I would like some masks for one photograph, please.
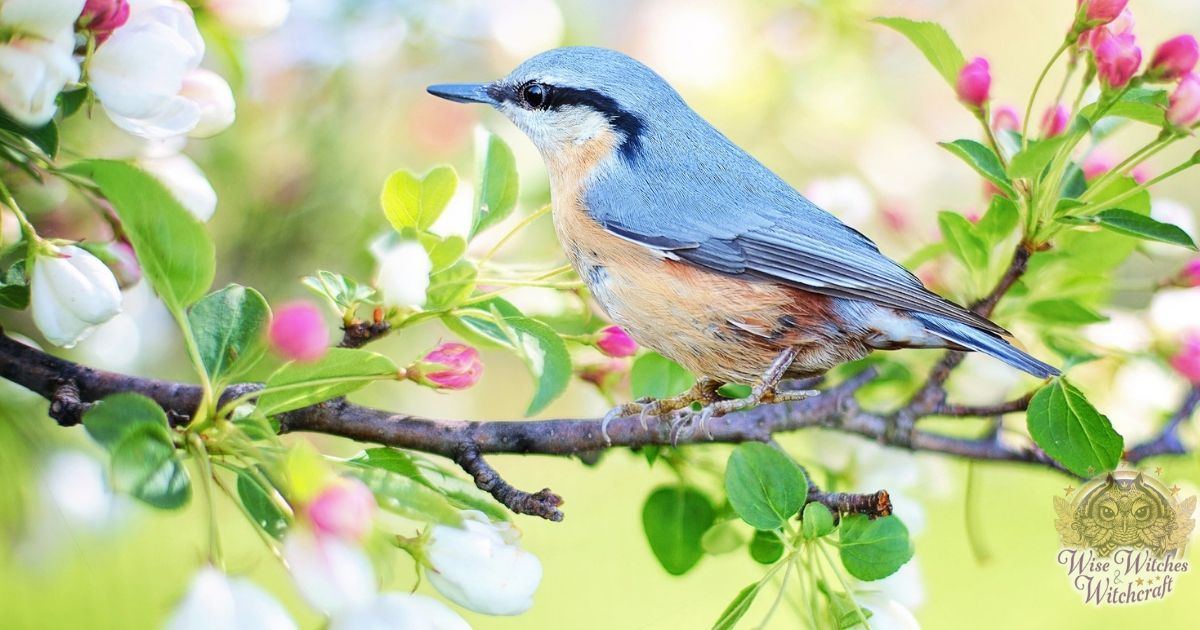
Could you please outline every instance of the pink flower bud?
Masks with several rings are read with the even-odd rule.
[[[1082,7],[1085,2],[1087,3],[1084,20],[1088,23],[1097,24],[1106,24],[1115,20],[1124,11],[1129,0],[1077,0],[1077,6]]]
[[[130,16],[130,8],[128,0],[87,0],[78,21],[79,29],[90,31],[96,38],[97,44],[101,44],[118,28],[124,25]]]
[[[1144,165],[1140,165],[1130,170],[1130,175],[1137,184],[1142,184],[1148,181],[1151,177],[1151,171]]]
[[[1177,372],[1193,384],[1200,385],[1200,334],[1193,333],[1188,336],[1179,352],[1171,358],[1170,364]]]
[[[1169,104],[1166,114],[1166,120],[1177,127],[1189,127],[1200,120],[1200,74],[1190,73],[1181,79],[1179,84],[1169,98]]]
[[[1011,131],[1016,132],[1020,130],[1021,124],[1021,119],[1020,115],[1014,107],[1007,105],[1003,105],[995,108],[992,120],[992,127],[995,132],[1006,131]]]
[[[1168,81],[1181,78],[1189,73],[1195,68],[1200,57],[1200,45],[1194,36],[1185,34],[1171,39],[1161,44],[1155,52],[1147,72],[1153,78]]]
[[[988,61],[982,57],[977,57],[962,68],[957,81],[956,89],[958,97],[965,104],[976,109],[981,108],[988,99],[991,82]]]
[[[1104,26],[1098,26],[1087,31],[1082,34],[1079,41],[1080,48],[1085,50],[1092,49],[1101,37],[1108,35],[1124,35],[1131,34],[1135,25],[1135,20],[1131,11],[1126,7],[1115,20]]]
[[[353,478],[340,478],[321,491],[306,507],[306,514],[318,533],[353,541],[361,540],[371,529],[372,521],[377,505],[372,491],[360,480]]]
[[[1090,181],[1096,177],[1109,171],[1116,165],[1109,155],[1100,151],[1095,151],[1085,157],[1081,165],[1081,169],[1085,179]]]
[[[1107,31],[1100,31],[1099,35],[1094,41],[1094,53],[1098,75],[1102,84],[1108,89],[1119,89],[1124,87],[1136,73],[1143,57],[1141,50],[1136,44],[1133,34],[1113,34]]]
[[[421,361],[410,369],[410,377],[424,385],[438,389],[451,390],[462,390],[473,386],[479,379],[484,368],[478,350],[466,345],[457,343],[443,343],[426,354]]]
[[[307,361],[314,361],[324,356],[330,344],[330,336],[323,317],[317,306],[307,301],[298,301],[286,305],[276,310],[272,319],[269,330],[269,341],[276,353],[290,360]]]
[[[578,370],[578,375],[581,380],[588,382],[603,390],[624,373],[628,367],[624,362],[614,359],[605,362],[581,366]]]
[[[1069,111],[1063,104],[1059,103],[1047,109],[1043,115],[1041,123],[1041,133],[1044,138],[1051,138],[1061,134],[1065,131],[1069,120]]]
[[[599,331],[595,338],[595,346],[607,356],[619,358],[633,356],[637,351],[638,345],[620,326],[611,325]]]
[[[1200,287],[1200,258],[1194,258],[1186,264],[1179,273],[1177,277],[1178,282],[1183,286],[1192,288],[1196,287]]]

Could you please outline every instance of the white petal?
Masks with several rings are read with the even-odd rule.
[[[207,0],[204,6],[226,26],[243,36],[255,36],[264,34],[278,27],[285,21],[290,9],[290,3],[286,0]]]
[[[432,263],[423,247],[417,241],[404,241],[388,249],[379,259],[379,270],[375,284],[382,294],[384,302],[390,306],[420,306],[425,303]]]
[[[31,280],[31,307],[34,323],[48,341],[58,346],[66,348],[72,347],[92,330],[93,326],[75,317],[60,301],[47,277],[45,267],[35,262]]]
[[[177,154],[169,157],[139,160],[139,165],[162,183],[186,209],[203,222],[208,221],[214,213],[218,201],[216,193],[204,174],[195,163],[183,154]]]
[[[82,12],[85,0],[4,0],[0,5],[0,22],[19,31],[44,38],[51,39],[63,30],[70,28]]]
[[[520,548],[516,543],[518,532],[507,523],[490,524],[482,514],[468,512],[462,528],[437,525],[433,529],[431,540],[425,549],[426,557],[431,566],[427,574],[432,585],[449,599],[471,610],[492,615],[516,615],[529,609],[542,576],[542,567],[536,556]]]
[[[314,609],[331,615],[340,611],[363,606],[374,598],[378,591],[371,561],[361,549],[334,537],[319,537],[311,530],[301,525],[290,529],[283,543],[283,554],[297,587],[301,594]]]
[[[290,630],[297,627],[281,604],[268,593],[245,578],[231,578],[213,567],[205,567],[198,572],[191,582],[187,593],[166,624],[167,630]]]
[[[210,137],[224,130],[233,124],[236,116],[234,95],[228,83],[219,75],[203,68],[194,70],[184,77],[183,87],[180,95],[197,105],[199,113],[199,122],[189,134],[194,137]]]
[[[362,606],[347,610],[333,617],[330,624],[330,630],[469,630],[470,626],[456,613],[440,602],[426,596],[397,593],[386,593]]]
[[[43,125],[52,118],[56,110],[56,97],[66,84],[78,80],[79,68],[73,57],[70,44],[72,31],[67,30],[54,41],[16,38],[0,45],[0,106],[15,119],[24,124],[32,126]],[[64,47],[62,35],[69,44]]]

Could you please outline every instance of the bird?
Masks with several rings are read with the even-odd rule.
[[[523,62],[506,77],[490,82],[429,85],[428,93],[454,102],[486,104],[499,111],[528,136],[543,158],[550,179],[553,223],[567,258],[605,314],[642,345],[679,363],[698,377],[692,390],[670,399],[629,403],[613,410],[604,422],[623,415],[686,411],[699,401],[705,418],[753,405],[801,399],[815,392],[782,390],[781,379],[812,377],[878,350],[933,348],[983,352],[1042,380],[1060,372],[1010,343],[1011,334],[992,321],[928,290],[915,275],[884,254],[872,240],[813,203],[701,117],[666,80],[646,65],[616,50],[584,46],[550,49]],[[750,395],[736,401],[721,399],[715,391],[725,382],[752,386]]]

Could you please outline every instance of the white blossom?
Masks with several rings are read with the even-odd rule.
[[[190,8],[177,0],[132,0],[129,21],[117,30],[94,54],[89,69],[90,84],[109,118],[121,129],[145,138],[157,139],[188,133],[201,122],[201,107],[181,94],[185,76],[197,68],[206,51]]]
[[[420,307],[425,303],[432,263],[423,246],[418,241],[409,240],[398,243],[377,254],[379,265],[375,283],[381,294],[384,303],[390,306]]]
[[[76,246],[66,246],[47,253],[40,253],[35,259],[31,280],[31,300],[34,323],[50,342],[63,347],[71,347],[92,331],[95,326],[104,323],[120,312],[122,297],[116,280],[111,271],[95,256]]]
[[[190,158],[183,154],[173,154],[168,156],[153,158],[145,158],[138,160],[139,166],[159,180],[172,194],[180,204],[202,222],[207,222],[215,212],[218,199],[215,191],[203,172]]]
[[[230,577],[210,566],[206,566],[195,575],[184,598],[172,614],[166,625],[167,630],[290,630],[297,627],[282,605],[266,591],[247,579]]]
[[[329,615],[335,615],[342,611],[360,608],[370,603],[377,593],[377,586],[371,561],[359,546],[333,536],[320,536],[307,526],[296,526],[289,531],[283,542],[283,555],[299,591],[314,609]]]
[[[489,615],[516,615],[529,609],[542,576],[542,567],[537,557],[518,546],[519,532],[506,522],[491,523],[482,512],[465,510],[462,528],[435,524],[429,543],[425,549],[429,580],[438,591],[451,600],[468,609]]]
[[[250,37],[264,34],[280,26],[286,19],[290,10],[290,2],[286,0],[206,0],[204,4],[206,9],[214,15],[223,25],[240,35]]]
[[[52,118],[56,110],[56,98],[66,84],[79,80],[79,66],[73,56],[74,43],[73,24],[82,11],[84,0],[5,0],[0,6],[0,26],[11,32],[11,37],[0,45],[0,106],[17,121],[30,126],[44,125]]]

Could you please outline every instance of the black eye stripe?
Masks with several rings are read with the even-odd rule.
[[[642,139],[645,129],[645,123],[641,117],[621,107],[615,99],[592,89],[553,85],[537,81],[529,81],[519,85],[494,85],[488,88],[489,94],[501,101],[513,102],[525,107],[530,107],[543,110],[559,110],[566,107],[587,107],[606,116],[614,128],[625,137],[619,149],[626,159],[633,160],[640,156]],[[531,85],[540,85],[545,91],[542,102],[534,106],[527,102],[525,92]]]

